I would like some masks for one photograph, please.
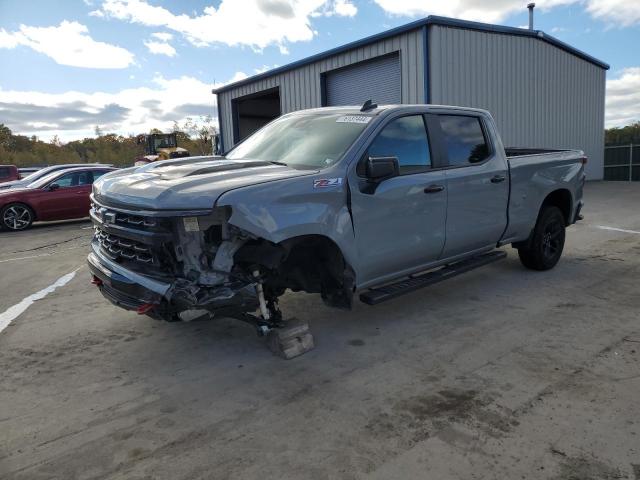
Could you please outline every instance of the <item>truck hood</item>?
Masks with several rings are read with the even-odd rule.
[[[117,171],[101,177],[94,185],[94,194],[97,201],[107,204],[127,206],[148,210],[203,210],[212,209],[220,195],[230,190],[252,185],[313,174],[312,170],[297,170],[286,166],[258,160],[228,160],[221,157],[189,157],[181,159],[156,162],[144,166]]]

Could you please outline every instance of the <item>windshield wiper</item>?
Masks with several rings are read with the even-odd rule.
[[[273,161],[269,161],[268,163],[276,165],[284,166],[288,166],[289,165],[283,162]]]

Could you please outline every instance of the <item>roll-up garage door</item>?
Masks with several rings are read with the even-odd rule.
[[[401,77],[399,56],[398,53],[362,62],[343,68],[326,73],[326,97],[328,106],[349,105],[361,105],[369,99],[378,104],[401,104]]]

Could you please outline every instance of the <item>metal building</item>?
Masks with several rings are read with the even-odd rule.
[[[217,89],[218,114],[223,150],[227,150],[260,127],[279,115],[296,110],[335,105],[360,105],[369,98],[378,104],[411,103],[445,104],[483,108],[492,112],[507,146],[551,148],[581,148],[588,154],[587,175],[591,180],[603,177],[605,76],[608,65],[540,31],[493,25],[431,16]]]

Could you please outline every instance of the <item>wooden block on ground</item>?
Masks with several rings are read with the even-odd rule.
[[[314,348],[314,341],[307,322],[296,319],[292,319],[287,322],[285,327],[273,329],[270,331],[267,337],[268,346],[273,353],[286,359],[290,359],[301,355]]]

